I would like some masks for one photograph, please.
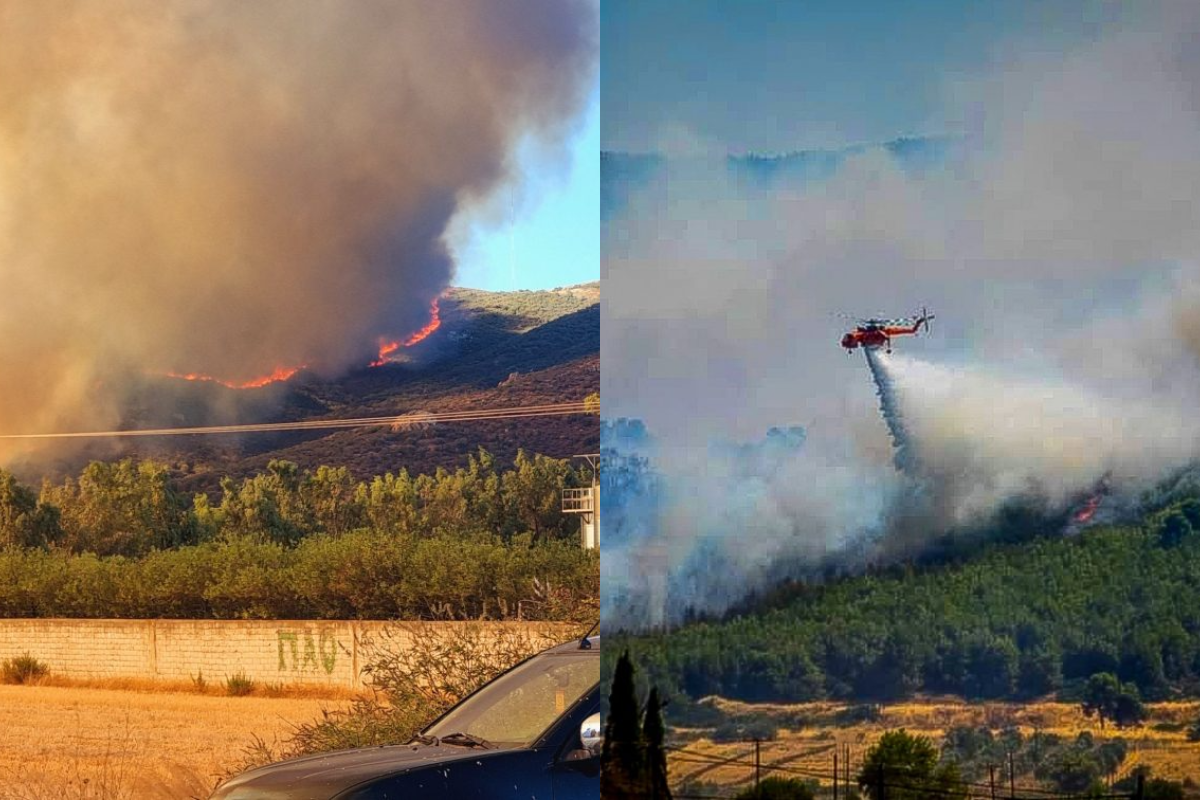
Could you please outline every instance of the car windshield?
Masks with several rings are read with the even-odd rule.
[[[424,731],[425,735],[443,738],[458,734],[466,734],[496,745],[528,745],[537,740],[568,708],[599,683],[600,661],[594,650],[575,653],[556,653],[535,657],[489,684],[449,712],[446,716]]]

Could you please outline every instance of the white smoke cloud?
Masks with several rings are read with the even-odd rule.
[[[953,523],[963,524],[991,511],[1006,499],[1033,491],[1059,507],[1108,475],[1118,487],[1145,488],[1162,473],[1183,467],[1200,453],[1200,420],[1187,410],[1148,396],[1134,399],[1106,396],[1082,385],[1053,380],[1040,381],[1023,374],[1006,375],[1002,368],[971,365],[945,366],[906,356],[879,357],[905,408],[904,424],[908,435],[920,445],[918,469],[949,502]]]

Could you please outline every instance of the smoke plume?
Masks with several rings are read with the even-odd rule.
[[[596,65],[596,9],[589,0],[458,0],[442,3],[285,1],[81,0],[46,4],[0,0],[0,375],[0,426],[9,433],[115,423],[123,385],[130,376],[151,373],[201,373],[238,383],[301,365],[326,374],[367,363],[384,339],[402,339],[428,322],[430,303],[447,285],[455,269],[442,236],[455,215],[469,214],[512,176],[517,142],[539,145],[546,158],[555,158],[587,96]]]
[[[1194,399],[1200,391],[1200,229],[1193,223],[1200,193],[1200,9],[1192,4],[1148,4],[1076,50],[1051,54],[1008,41],[993,72],[947,85],[944,120],[969,120],[936,162],[915,167],[887,147],[848,148],[830,174],[754,180],[722,159],[668,159],[606,221],[602,342],[605,415],[641,418],[658,437],[655,456],[664,485],[697,489],[684,500],[668,487],[656,512],[605,550],[604,575],[639,575],[606,614],[632,626],[676,620],[688,609],[719,611],[781,576],[779,571],[841,553],[845,563],[905,551],[956,525],[982,523],[1008,503],[1028,498],[1064,511],[1101,481],[1128,497],[1195,459],[1200,451]],[[839,315],[895,317],[924,307],[939,315],[933,334],[896,338],[894,356],[847,354],[837,345],[845,326]],[[740,471],[706,446],[714,440],[756,441],[771,425],[803,425],[807,441],[770,473]],[[650,581],[642,552],[658,552],[663,573]],[[655,582],[666,589],[639,595],[638,584]]]

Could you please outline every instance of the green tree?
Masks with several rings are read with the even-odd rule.
[[[1037,697],[1057,691],[1062,685],[1062,653],[1053,645],[1039,644],[1022,651],[1019,656],[1017,681],[1016,688],[1019,694],[1028,697]]]
[[[1142,796],[1143,800],[1182,800],[1186,797],[1183,783],[1160,778],[1153,778],[1145,782]]]
[[[561,495],[571,471],[565,461],[538,455],[531,457],[520,449],[514,461],[514,468],[505,474],[503,480],[503,495],[511,514],[533,533],[534,541],[539,541],[554,534],[561,534],[564,526],[564,516],[561,510]]]
[[[377,476],[367,485],[359,485],[357,494],[364,506],[367,524],[374,529],[395,535],[415,535],[422,527],[415,484],[405,469],[396,476],[389,472],[383,476]]]
[[[346,467],[319,466],[312,474],[306,474],[299,488],[303,503],[307,509],[317,530],[333,536],[339,536],[363,525],[366,517],[364,499],[358,496],[356,483]]]
[[[273,460],[268,463],[267,471],[246,479],[239,484],[228,478],[221,480],[222,501],[216,518],[225,537],[247,537],[254,541],[293,544],[314,530],[316,525],[300,494],[302,477],[296,464],[286,460]]]
[[[1103,730],[1107,721],[1112,721],[1119,727],[1126,727],[1140,724],[1146,715],[1135,685],[1121,683],[1113,673],[1098,673],[1090,677],[1084,690],[1082,704],[1082,710],[1086,717],[1097,717]]]
[[[1090,750],[1076,746],[1064,748],[1055,752],[1049,759],[1038,766],[1035,773],[1039,778],[1050,782],[1057,791],[1074,794],[1087,792],[1097,784],[1104,772],[1098,760]]]
[[[858,786],[874,800],[916,800],[927,797],[931,791],[942,797],[967,797],[966,787],[958,773],[957,766],[951,763],[939,765],[937,748],[929,738],[908,734],[903,728],[885,733],[876,745],[869,749],[857,778]]]
[[[645,749],[634,678],[634,667],[626,650],[616,663],[609,699],[609,711],[602,750],[601,796],[607,800],[641,800],[646,781]]]
[[[1136,685],[1141,696],[1154,700],[1165,699],[1169,694],[1169,686],[1165,673],[1162,655],[1162,647],[1157,636],[1144,634],[1129,637],[1122,647],[1123,654],[1120,662],[1118,676],[1122,681],[1126,680]]]
[[[33,491],[19,483],[12,474],[0,467],[0,547],[44,547],[57,539],[60,534],[58,510],[52,506],[41,504]]]
[[[1176,547],[1193,534],[1193,526],[1186,515],[1180,511],[1173,511],[1164,518],[1161,529],[1160,540],[1164,547]]]
[[[649,791],[647,797],[653,800],[671,800],[671,793],[669,787],[665,746],[665,731],[661,711],[663,704],[660,699],[658,688],[651,688],[644,715],[643,735],[646,747],[647,782]]]
[[[88,551],[103,555],[141,556],[153,549],[163,549],[195,542],[197,529],[186,499],[173,488],[168,466],[148,460],[140,462],[126,459],[115,463],[91,462],[82,472],[77,481],[68,478],[61,486],[45,485],[41,501],[60,508],[64,545],[77,552]]]
[[[1008,696],[1014,689],[1019,667],[1019,654],[1014,643],[1006,637],[990,637],[983,640],[972,642],[968,648],[965,693],[968,697],[987,698],[996,698]]]

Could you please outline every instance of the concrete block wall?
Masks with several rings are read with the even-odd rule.
[[[55,674],[81,678],[138,678],[185,680],[202,674],[206,680],[217,682],[240,672],[259,683],[320,683],[356,687],[363,685],[362,669],[369,661],[373,642],[388,640],[391,646],[403,646],[404,634],[395,635],[389,623],[373,621],[299,621],[0,619],[0,660],[27,653],[46,663]],[[490,623],[496,630],[507,629],[531,635],[545,627],[520,623]],[[414,623],[446,632],[459,623]]]

